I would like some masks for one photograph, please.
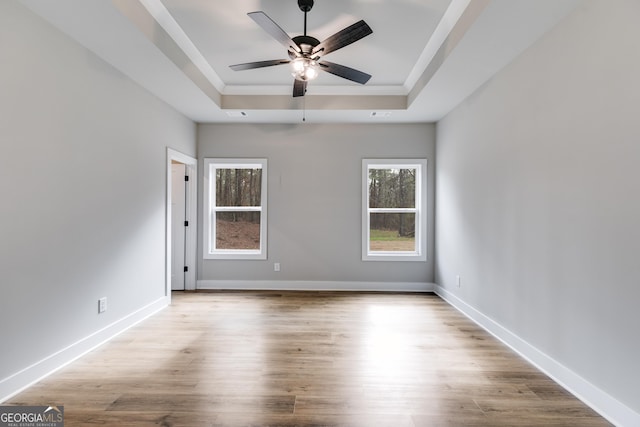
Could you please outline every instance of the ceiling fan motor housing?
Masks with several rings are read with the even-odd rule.
[[[309,57],[314,47],[318,45],[320,42],[319,40],[313,37],[304,35],[300,35],[293,38],[292,39],[300,48],[302,52],[303,57]],[[294,59],[300,55],[290,50],[289,49],[288,53],[291,59]]]

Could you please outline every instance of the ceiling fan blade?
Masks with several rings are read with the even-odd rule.
[[[248,16],[252,18],[258,25],[275,39],[287,48],[287,49],[297,53],[301,53],[300,47],[290,38],[288,34],[267,15],[261,11],[248,13]]]
[[[318,62],[320,69],[327,72],[346,79],[352,81],[362,84],[367,83],[372,76],[368,74],[358,70],[342,65],[326,61]]]
[[[304,96],[306,92],[307,88],[307,81],[300,80],[296,79],[294,79],[293,90],[293,97],[297,97]]]
[[[348,27],[347,27],[324,40],[313,49],[312,54],[322,56],[346,46],[355,42],[373,33],[372,29],[368,26],[364,20],[362,20]]]
[[[289,64],[290,60],[282,59],[277,60],[271,60],[254,62],[246,63],[231,65],[230,68],[237,71],[260,68],[285,64]]]

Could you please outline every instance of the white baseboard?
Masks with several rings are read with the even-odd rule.
[[[435,288],[435,284],[426,282],[385,282],[325,281],[289,281],[249,280],[245,281],[241,280],[199,280],[197,283],[197,289],[206,290],[284,290],[307,291],[363,291],[386,292],[434,292]]]
[[[170,296],[161,298],[149,304],[94,333],[59,351],[33,364],[10,376],[0,380],[0,403],[9,399],[35,383],[77,359],[121,333],[164,308],[170,303]]]
[[[616,426],[624,427],[640,426],[640,415],[610,395],[586,380],[560,363],[516,335],[442,287],[435,285],[436,294],[495,337],[504,343],[539,369],[575,396]]]

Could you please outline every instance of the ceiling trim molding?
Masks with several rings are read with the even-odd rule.
[[[434,58],[444,45],[452,30],[469,5],[472,0],[453,0],[445,12],[430,38],[413,68],[405,81],[404,86],[408,94],[411,91]]]
[[[185,54],[219,92],[224,90],[225,84],[182,28],[176,21],[160,0],[137,0],[142,4],[158,23],[180,48]]]
[[[221,94],[211,81],[189,57],[173,38],[163,27],[149,11],[141,1],[121,0],[112,0],[117,9],[125,16],[169,59],[208,97],[217,105],[221,107]]]
[[[411,105],[425,87],[443,64],[448,56],[455,48],[480,15],[489,4],[490,0],[461,0],[452,2],[445,16],[436,30],[439,41],[446,32],[446,36],[439,46],[426,67],[422,69],[422,74],[413,83],[408,95],[408,104]],[[431,38],[424,51],[435,49],[435,45],[436,37]],[[412,74],[407,81],[416,77]],[[439,29],[444,26],[443,30]]]
[[[304,97],[294,98],[290,95],[276,95],[272,96],[252,95],[222,95],[222,109],[252,110],[354,110],[407,110],[407,96],[375,96],[367,95],[345,96],[309,95]]]
[[[362,95],[369,96],[405,96],[408,94],[403,86],[387,86],[377,85],[367,86],[343,85],[337,86],[315,85],[312,84],[307,88],[314,93],[307,95],[329,95],[352,96],[358,96]],[[275,86],[259,85],[227,85],[222,93],[224,95],[291,95],[292,89],[291,85],[279,85]]]

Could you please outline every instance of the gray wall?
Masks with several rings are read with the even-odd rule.
[[[387,282],[433,282],[433,220],[434,126],[425,124],[393,125],[319,125],[302,123],[290,125],[200,125],[198,129],[198,154],[202,171],[202,159],[208,157],[267,158],[269,171],[268,261],[231,261],[205,260],[200,264],[198,278],[206,280],[247,280]],[[370,158],[428,158],[428,262],[362,262],[361,257],[361,159]],[[281,263],[281,272],[273,272],[273,262]],[[202,258],[202,236],[200,236],[199,258]]]
[[[436,283],[640,414],[638,391],[640,344],[638,337],[640,290],[640,194],[640,122],[637,115],[640,102],[640,25],[640,2],[635,0],[597,1],[587,2],[437,125]],[[455,280],[459,273],[462,285],[458,290]]]
[[[165,295],[165,189],[166,145],[195,156],[195,125],[39,18],[15,1],[0,1],[0,51],[2,55],[0,70],[0,195],[1,199],[0,220],[0,380],[82,339]],[[97,301],[102,296],[108,296],[108,312],[97,315]]]

